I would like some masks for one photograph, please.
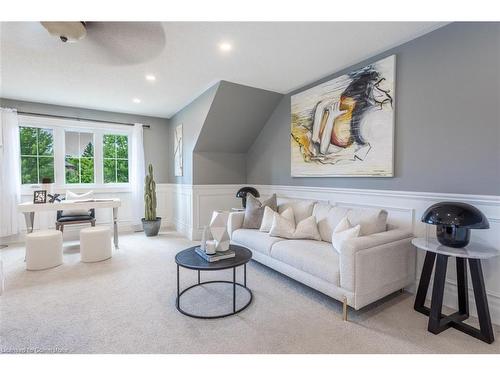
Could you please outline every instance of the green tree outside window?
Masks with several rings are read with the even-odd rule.
[[[36,184],[41,183],[45,180],[49,180],[54,183],[54,163],[53,134],[52,129],[48,129],[31,127],[19,127],[20,140],[21,160],[21,180],[22,184]]]
[[[103,135],[103,173],[104,183],[129,183],[128,152],[128,136],[124,135]]]
[[[94,138],[93,133],[76,132],[68,131],[65,134],[66,153],[65,158],[65,170],[66,184],[82,183],[82,184],[94,182]]]

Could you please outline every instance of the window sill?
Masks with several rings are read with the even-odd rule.
[[[132,193],[132,188],[130,184],[126,184],[94,185],[80,185],[74,184],[76,185],[71,185],[55,186],[51,189],[53,193],[65,194],[67,190],[77,193],[83,193],[87,192],[91,190],[95,193],[99,194],[112,193]],[[35,190],[43,190],[43,186],[34,184],[35,185],[21,185],[21,196],[32,196]]]

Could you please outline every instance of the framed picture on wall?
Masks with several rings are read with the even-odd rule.
[[[175,128],[174,147],[174,176],[183,176],[183,125],[181,124]]]
[[[395,81],[395,55],[393,55],[306,90],[291,97],[291,177],[393,177]]]

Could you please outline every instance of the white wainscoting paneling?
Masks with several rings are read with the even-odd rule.
[[[381,190],[330,188],[271,185],[251,185],[257,188],[264,199],[274,193],[280,197],[317,200],[348,207],[368,206],[385,208],[389,214],[388,223],[413,230],[414,236],[425,236],[426,225],[420,222],[420,218],[428,206],[441,201],[457,201],[469,203],[480,209],[487,217],[490,222],[490,230],[472,230],[472,240],[492,246],[500,250],[500,196],[471,195]],[[235,197],[235,193],[242,185],[175,185],[169,189],[176,195],[173,216],[173,220],[178,230],[193,240],[199,240],[204,225],[208,225],[212,211],[220,209],[229,210],[233,207],[241,207],[241,201]],[[500,324],[500,256],[483,262],[483,269],[492,319],[496,324]],[[456,274],[454,261],[450,260],[448,270],[445,304],[450,307],[456,307]],[[419,276],[423,260],[423,253],[418,251],[417,274]],[[475,315],[474,297],[469,284],[469,296],[471,304],[471,313]],[[434,227],[427,228],[431,234],[435,233]],[[413,291],[415,286],[408,289]]]

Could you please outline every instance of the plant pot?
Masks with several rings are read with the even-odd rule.
[[[142,220],[143,229],[147,237],[153,236],[157,236],[159,232],[161,225],[161,217],[157,217],[156,220],[147,220],[144,218],[140,219]]]

